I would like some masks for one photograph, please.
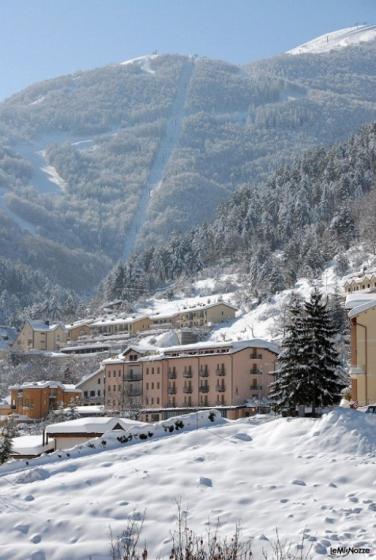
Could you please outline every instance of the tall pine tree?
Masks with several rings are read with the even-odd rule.
[[[288,314],[282,346],[283,350],[278,357],[278,367],[275,373],[275,381],[271,384],[270,397],[275,402],[278,409],[286,407],[295,409],[296,405],[311,405],[313,415],[318,406],[322,407],[336,404],[340,401],[342,389],[348,384],[341,365],[335,343],[336,330],[331,312],[319,291],[315,288],[309,301],[305,302],[303,306],[296,300],[291,303]]]
[[[306,361],[305,349],[307,345],[306,335],[304,326],[303,311],[302,303],[295,297],[291,301],[287,311],[287,315],[282,345],[282,350],[278,357],[278,366],[275,372],[275,380],[270,387],[270,399],[275,402],[277,409],[280,410],[284,408],[295,409],[296,405],[305,404],[308,398],[306,382],[308,371],[308,365]]]
[[[308,341],[306,356],[309,374],[306,381],[313,414],[317,406],[323,407],[336,404],[340,401],[342,389],[348,384],[340,364],[339,356],[335,344],[335,337],[337,333],[328,303],[323,301],[321,293],[315,288],[310,298],[304,305],[305,311],[305,337]]]

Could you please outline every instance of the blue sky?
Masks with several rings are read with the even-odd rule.
[[[5,97],[34,82],[79,70],[89,69],[158,50],[159,52],[194,53],[237,63],[242,63],[275,55],[321,34],[357,23],[376,23],[376,0],[0,0],[0,99]]]

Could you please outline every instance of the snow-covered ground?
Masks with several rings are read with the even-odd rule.
[[[130,59],[127,60],[120,63],[120,65],[124,66],[136,64],[137,65],[144,71],[151,74],[155,74],[155,70],[152,68],[151,63],[154,60],[160,55],[157,54],[148,54],[150,55],[146,55]]]
[[[308,54],[316,54],[325,53],[330,51],[344,48],[350,46],[358,45],[367,42],[376,40],[376,25],[359,25],[353,27],[345,28],[318,37],[286,52],[291,55]]]
[[[189,524],[198,532],[205,532],[209,522],[214,528],[218,520],[222,535],[232,535],[236,523],[240,523],[243,537],[254,537],[255,559],[261,558],[261,548],[267,550],[277,528],[282,539],[298,544],[304,531],[307,544],[312,546],[312,558],[327,558],[331,545],[370,547],[374,552],[364,558],[372,557],[376,549],[376,416],[346,409],[338,409],[319,419],[257,417],[232,422],[228,421],[191,431],[131,445],[125,444],[109,449],[91,449],[89,455],[77,457],[60,453],[45,457],[43,466],[32,460],[28,467],[20,466],[16,472],[10,472],[7,465],[0,468],[0,556],[2,560],[109,560],[109,527],[116,536],[125,528],[128,519],[138,519],[146,515],[142,539],[149,547],[151,559],[169,553],[171,544],[170,531],[175,527],[176,501],[181,499],[184,510],[188,511]]]

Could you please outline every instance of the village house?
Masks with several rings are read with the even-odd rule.
[[[133,335],[150,328],[150,319],[143,315],[134,315],[136,316],[121,318],[117,317],[98,319],[94,321],[90,324],[90,330],[93,335],[98,335],[102,334],[106,335],[117,334],[122,334],[126,333],[130,335]]]
[[[79,403],[81,396],[81,390],[77,389],[74,385],[69,385],[54,381],[39,381],[37,382],[26,382],[22,384],[17,384],[10,387],[11,396],[10,403],[11,413],[22,415],[34,420],[39,420],[47,417],[50,411],[54,410],[60,407],[66,407]]]
[[[75,341],[84,336],[90,336],[91,332],[90,325],[93,320],[80,320],[71,324],[67,324],[65,327],[67,334],[67,342]]]
[[[101,367],[94,372],[84,377],[76,386],[77,389],[81,390],[82,394],[81,401],[81,405],[100,405],[104,404],[105,374],[104,368]]]
[[[136,425],[142,427],[142,422],[136,422],[128,419],[107,417],[89,417],[87,418],[79,418],[74,420],[48,425],[45,430],[45,434],[44,443],[50,444],[52,438],[54,445],[54,450],[62,450],[71,448],[76,445],[90,440],[94,438],[101,437],[105,433],[111,431],[118,431],[125,432]]]
[[[237,308],[225,302],[222,301],[213,303],[203,304],[191,307],[171,313],[155,314],[150,316],[151,326],[160,327],[170,326],[176,328],[194,327],[199,328],[215,324],[234,319]]]
[[[345,277],[343,283],[343,288],[346,293],[350,294],[354,292],[361,291],[376,289],[376,269],[371,269],[363,271],[350,274]]]
[[[30,320],[26,320],[13,345],[13,349],[16,350],[25,352],[33,350],[46,351],[59,351],[61,347],[65,345],[67,340],[67,333],[63,324],[59,323],[50,325],[49,321]]]
[[[108,410],[122,410],[130,406],[138,406],[151,411],[145,419],[156,421],[167,417],[167,410],[179,408],[185,409],[211,407],[232,408],[228,416],[239,414],[236,410],[249,399],[261,401],[266,400],[279,349],[275,344],[261,339],[223,343],[209,342],[165,348],[151,355],[144,351],[136,348],[129,348],[117,358],[104,360],[106,393],[105,405]]]

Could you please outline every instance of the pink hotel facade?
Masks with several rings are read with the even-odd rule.
[[[236,418],[247,414],[244,405],[247,399],[263,399],[267,397],[279,349],[276,344],[260,339],[223,343],[201,343],[160,349],[158,354],[151,355],[136,347],[130,347],[117,357],[103,361],[105,369],[105,405],[107,410],[120,410],[135,406],[143,408],[142,419],[156,421],[176,414],[175,408],[184,409],[220,406],[228,418]]]

